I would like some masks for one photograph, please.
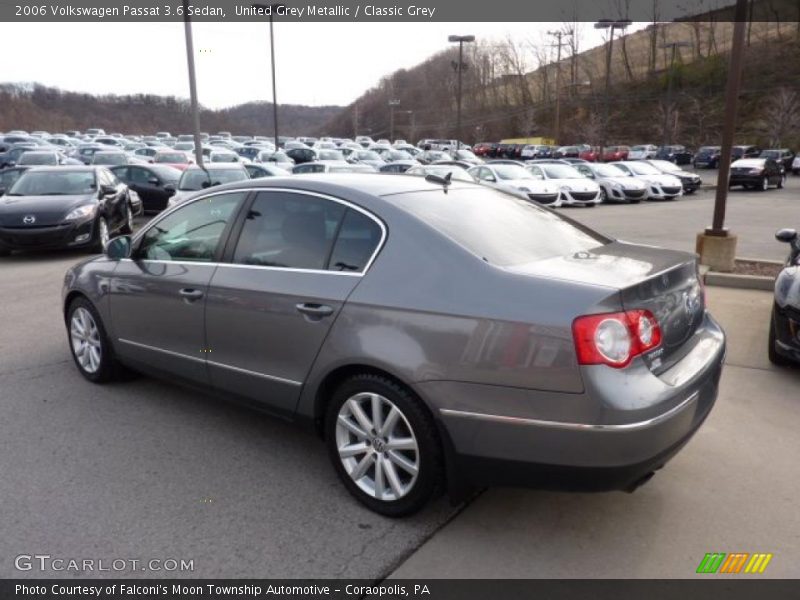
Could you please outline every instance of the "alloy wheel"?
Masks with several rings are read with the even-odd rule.
[[[70,337],[73,351],[81,368],[88,373],[92,374],[97,372],[100,367],[102,356],[102,346],[99,330],[95,321],[90,312],[83,307],[79,307],[72,314],[70,325]]]
[[[397,405],[384,396],[376,393],[363,392],[352,396],[342,404],[337,416],[335,434],[339,458],[346,473],[361,490],[373,498],[384,501],[395,501],[408,495],[413,489],[418,477],[420,465],[420,453],[416,436],[408,420]]]
[[[763,177],[762,180],[762,190],[766,191],[769,187],[769,181],[767,177]]]

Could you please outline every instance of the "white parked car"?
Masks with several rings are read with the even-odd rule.
[[[656,158],[658,147],[650,144],[638,145],[631,147],[628,153],[628,160],[635,160],[652,159]]]
[[[797,155],[793,160],[791,167],[792,172],[796,175],[800,175],[800,155]]]
[[[594,206],[601,202],[601,189],[598,184],[581,173],[571,165],[551,163],[540,163],[536,164],[530,164],[525,167],[537,180],[550,182],[559,189],[559,197],[554,206],[570,205],[575,206]]]
[[[673,200],[683,195],[683,187],[681,181],[677,177],[662,172],[653,166],[647,163],[639,161],[621,161],[608,164],[614,165],[644,182],[647,186],[647,200]]]
[[[469,168],[468,173],[474,177],[478,182],[546,205],[559,206],[559,186],[549,181],[537,179],[526,169],[520,165],[505,163],[490,163]]]
[[[603,202],[622,202],[637,203],[647,197],[647,185],[640,179],[631,175],[626,171],[613,164],[595,163],[576,164],[575,167],[578,171],[598,184],[601,190],[601,197]]]

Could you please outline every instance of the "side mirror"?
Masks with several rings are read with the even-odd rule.
[[[129,258],[131,253],[131,238],[125,235],[113,238],[107,244],[104,249],[104,253],[110,260],[119,260],[125,258]]]
[[[115,194],[117,190],[115,186],[111,185],[107,185],[105,184],[100,186],[100,192],[102,196],[106,196]]]
[[[168,197],[175,195],[176,191],[176,187],[172,184],[166,184],[163,189],[168,195]]]
[[[152,185],[158,185],[159,183],[159,182],[158,178],[154,177],[148,178],[148,183]]]
[[[797,240],[798,234],[796,230],[792,229],[782,229],[775,233],[776,240],[780,242],[787,243],[793,243]]]

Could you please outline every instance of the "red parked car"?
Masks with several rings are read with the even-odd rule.
[[[602,160],[605,162],[620,161],[624,161],[628,159],[629,150],[630,150],[629,146],[609,146],[604,149]]]
[[[589,162],[597,162],[599,158],[600,153],[600,149],[597,147],[582,147],[578,155],[578,158],[585,160]]]
[[[475,155],[480,157],[487,156],[493,156],[492,150],[496,150],[499,144],[495,143],[483,142],[475,145],[472,150]]]

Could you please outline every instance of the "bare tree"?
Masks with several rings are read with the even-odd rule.
[[[775,93],[770,95],[763,108],[759,125],[759,129],[769,140],[770,145],[774,147],[780,147],[783,141],[800,132],[800,98],[796,91],[786,88],[781,88]]]

